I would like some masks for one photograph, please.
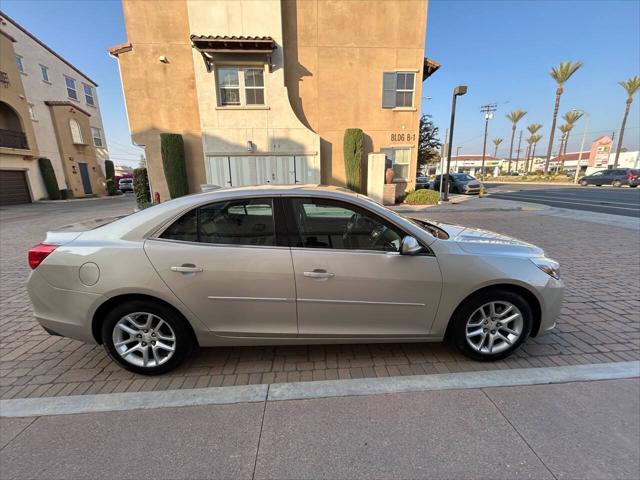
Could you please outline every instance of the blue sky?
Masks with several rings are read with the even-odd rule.
[[[555,83],[548,74],[550,68],[565,60],[581,60],[585,65],[566,84],[560,107],[560,114],[574,108],[585,110],[592,115],[587,140],[619,130],[625,106],[626,92],[616,82],[640,74],[640,2],[634,0],[616,1],[471,1],[431,0],[429,4],[426,50],[427,55],[443,65],[423,86],[423,96],[430,96],[433,100],[423,100],[422,111],[433,115],[434,122],[440,127],[442,138],[449,123],[452,90],[455,85],[469,85],[468,94],[458,100],[453,147],[461,146],[461,154],[481,153],[484,120],[479,107],[486,103],[498,102],[498,110],[489,126],[489,139],[500,136],[505,139],[498,154],[507,155],[511,129],[504,115],[515,108],[529,111],[520,124],[539,123],[544,125],[542,145],[546,153],[555,92]],[[630,151],[639,149],[640,120],[639,109],[640,95],[636,94],[627,123],[624,144]],[[569,142],[569,151],[579,150],[583,128],[582,119],[575,127]]]
[[[483,103],[498,102],[498,111],[490,123],[489,138],[498,136],[506,138],[498,154],[507,155],[510,125],[503,115],[518,107],[528,112],[521,125],[534,122],[543,124],[544,139],[548,140],[555,86],[547,71],[562,60],[581,60],[586,65],[567,82],[560,113],[576,107],[591,113],[590,140],[619,129],[624,108],[625,92],[616,82],[640,73],[640,3],[634,0],[584,1],[547,1],[431,0],[429,4],[426,55],[442,64],[442,68],[424,83],[423,96],[433,97],[422,102],[422,110],[432,115],[443,136],[449,121],[451,94],[454,85],[467,84],[470,92],[458,102],[454,147],[461,146],[461,154],[481,153],[483,121],[479,108]],[[141,150],[131,145],[116,59],[107,56],[107,48],[127,40],[120,1],[55,1],[3,0],[1,9],[96,81],[110,154],[115,163],[136,164]],[[636,95],[629,118],[624,143],[631,151],[640,148],[640,95]],[[580,122],[572,134],[569,150],[578,150],[582,129]]]

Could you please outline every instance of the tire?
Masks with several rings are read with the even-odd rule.
[[[630,185],[630,188],[635,188],[639,185]]]
[[[119,305],[107,313],[101,328],[101,336],[105,350],[111,358],[127,370],[144,375],[156,375],[165,373],[178,367],[192,352],[196,343],[192,333],[183,317],[174,310],[152,301],[134,300]],[[127,348],[131,352],[123,355]],[[124,343],[116,348],[118,342]],[[147,353],[145,359],[144,349]]]
[[[585,180],[581,180],[580,183],[581,186],[588,186],[588,182]]]
[[[620,180],[615,180],[612,182],[612,186],[615,187],[617,187],[618,188],[622,186],[622,184]]]
[[[467,357],[480,361],[493,361],[502,359],[513,353],[528,337],[531,331],[533,323],[533,315],[531,307],[523,297],[516,293],[506,290],[495,289],[481,292],[467,299],[456,311],[452,319],[451,339],[457,348]],[[482,306],[486,315],[490,313],[490,306],[493,302],[495,310],[495,320],[487,319],[488,324],[484,324],[483,316],[479,313]],[[505,313],[504,319],[508,319],[519,313],[518,318],[501,322],[499,317],[510,305],[511,309]],[[502,340],[498,335],[506,337],[508,341]],[[493,336],[493,343],[491,349],[489,346],[492,340]],[[511,331],[518,334],[507,333]]]

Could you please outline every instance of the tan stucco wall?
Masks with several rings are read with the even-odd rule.
[[[281,12],[280,0],[212,0],[207,2],[188,0],[190,31],[197,35],[271,36],[277,45],[271,57],[272,71],[265,67],[266,55],[220,55],[218,65],[254,65],[264,69],[266,107],[219,107],[214,72],[207,72],[202,55],[194,48],[193,55],[205,155],[226,152],[246,155],[248,141],[255,143],[255,153],[306,154],[319,155],[320,137],[302,124],[291,108],[284,82]]]
[[[75,197],[84,197],[85,195],[78,163],[87,163],[93,195],[106,195],[104,174],[97,159],[96,150],[92,143],[90,127],[89,116],[81,111],[67,105],[49,106],[65,177],[68,189],[72,191]],[[70,121],[73,117],[80,126],[85,145],[77,145],[73,143],[70,126]]]
[[[190,191],[198,191],[200,184],[205,183],[205,178],[197,98],[186,0],[171,0],[159,2],[123,0],[123,9],[129,42],[132,44],[132,51],[121,53],[118,57],[131,134],[134,142],[144,146],[152,191],[160,193],[161,199],[166,200],[169,196],[163,172],[160,151],[160,132],[183,134]],[[168,63],[159,62],[160,56],[167,56]]]
[[[0,147],[0,169],[19,170],[27,171],[27,182],[31,193],[32,201],[47,198],[47,193],[38,167],[37,158],[39,154],[38,147],[31,119],[29,113],[28,106],[22,81],[22,75],[17,68],[13,43],[6,35],[0,33],[0,70],[7,74],[10,83],[5,87],[0,87],[0,101],[5,103],[14,110],[20,120],[22,128],[27,138],[28,150]]]
[[[424,53],[427,5],[427,0],[372,0],[350,1],[318,0],[283,0],[282,8],[284,32],[285,80],[293,108],[304,123],[320,134],[323,177],[323,182],[344,184],[345,178],[342,150],[344,131],[348,128],[362,128],[366,135],[365,154],[389,147],[411,146],[410,189],[415,181]],[[403,111],[382,108],[382,89],[383,71],[416,71],[416,79],[413,109]],[[415,134],[416,141],[392,141],[391,134]]]

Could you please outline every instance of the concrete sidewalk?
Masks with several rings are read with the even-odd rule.
[[[288,400],[21,418],[0,418],[0,478],[236,478],[367,478],[577,478],[610,479],[638,478],[640,467],[640,379],[630,379],[458,390],[437,390],[413,393]]]

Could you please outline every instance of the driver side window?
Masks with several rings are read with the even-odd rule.
[[[358,207],[343,202],[324,199],[313,199],[292,198],[291,203],[295,224],[293,229],[298,233],[292,237],[291,247],[355,250],[385,251],[398,252],[403,235],[401,231],[388,222],[374,214]]]

